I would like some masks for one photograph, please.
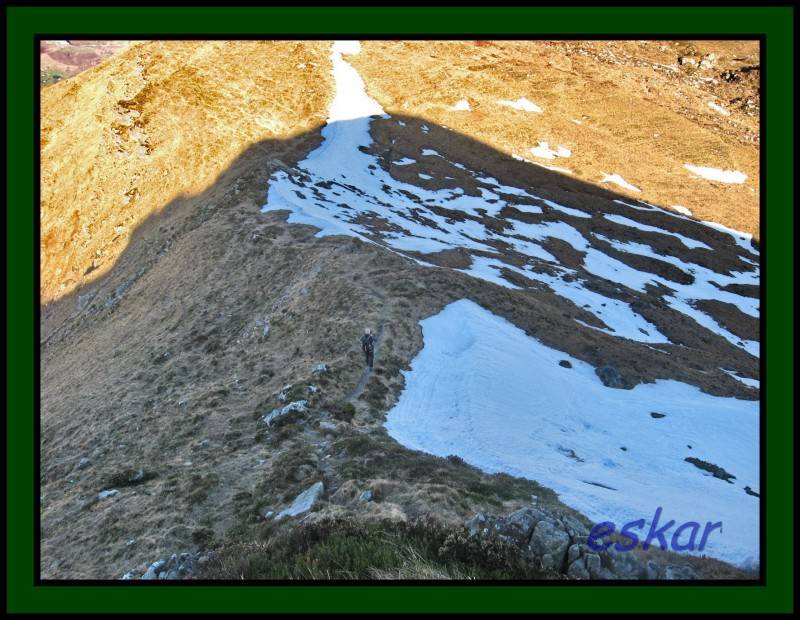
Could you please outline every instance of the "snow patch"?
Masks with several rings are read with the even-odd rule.
[[[556,157],[567,158],[571,156],[571,151],[567,148],[561,145],[557,146],[556,150],[551,149],[548,142],[540,141],[538,145],[535,147],[530,148],[530,152],[535,156],[544,159],[555,159]]]
[[[699,177],[713,181],[730,184],[742,184],[747,180],[747,175],[739,171],[731,170],[723,170],[715,168],[691,165],[692,164],[684,164],[685,168]]]
[[[541,107],[526,98],[522,97],[515,100],[499,100],[496,102],[500,105],[527,112],[543,113],[543,111]]]
[[[692,214],[691,210],[684,206],[678,205],[672,205],[671,209],[683,215],[690,216],[691,218]]]
[[[612,183],[629,190],[635,192],[642,192],[639,188],[629,183],[622,177],[618,174],[609,174],[603,173],[603,177],[600,182],[603,183]]]
[[[714,102],[710,101],[707,103],[708,107],[715,111],[724,116],[730,116],[730,111]]]
[[[452,111],[470,111],[471,107],[469,103],[466,99],[462,99],[455,103],[450,109]]]

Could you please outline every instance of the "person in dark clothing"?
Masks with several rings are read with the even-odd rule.
[[[374,339],[369,328],[366,328],[364,334],[361,339],[361,348],[365,355],[365,361],[367,366],[371,369],[373,368],[374,348]]]

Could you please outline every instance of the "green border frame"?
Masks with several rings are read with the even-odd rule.
[[[793,95],[794,9],[791,5],[751,7],[406,7],[366,8],[344,7],[63,7],[7,6],[7,210],[7,386],[7,579],[7,612],[169,611],[197,613],[218,612],[338,612],[353,611],[542,612],[645,611],[788,612],[794,609],[793,432]],[[768,282],[783,284],[766,288],[766,348],[770,373],[761,397],[766,399],[767,489],[761,499],[767,503],[766,585],[575,586],[373,586],[254,586],[126,587],[121,585],[33,586],[34,487],[33,460],[36,371],[35,327],[37,251],[31,229],[36,223],[34,151],[38,120],[34,116],[34,94],[38,86],[32,51],[35,33],[80,32],[87,35],[164,34],[242,35],[261,31],[265,36],[361,33],[365,35],[431,34],[582,35],[606,36],[634,34],[643,36],[676,35],[766,35],[766,134],[762,135],[767,165],[763,190],[769,215],[764,230]]]

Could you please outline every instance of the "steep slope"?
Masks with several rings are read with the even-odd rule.
[[[101,66],[42,90],[41,147],[41,301],[47,303],[104,274],[124,248],[132,230],[176,197],[198,193],[208,187],[246,147],[264,139],[287,138],[311,130],[323,122],[329,89],[329,61],[325,44],[286,42],[167,41],[138,43]]]
[[[53,174],[81,150],[73,142],[105,125],[114,108],[91,87],[49,101],[48,117],[67,119],[57,132],[52,123],[43,137],[60,145],[54,152],[43,145],[42,226],[60,241],[43,245],[42,442],[42,575],[55,578],[140,576],[155,558],[273,537],[283,529],[332,515],[340,518],[405,521],[431,513],[450,523],[461,523],[477,511],[507,512],[537,502],[565,517],[584,519],[536,481],[478,469],[459,459],[408,450],[391,438],[383,424],[412,388],[415,356],[427,350],[420,323],[465,297],[584,368],[599,370],[596,384],[623,400],[655,381],[679,382],[703,398],[735,401],[757,417],[758,253],[745,233],[731,233],[519,159],[426,118],[385,114],[353,67],[370,53],[355,44],[145,43],[77,78],[113,84],[109,70],[135,72],[136,57],[172,44],[183,64],[200,63],[203,70],[169,73],[146,89],[150,115],[159,120],[158,160],[118,159],[148,179],[137,196],[136,231],[114,246],[105,235],[81,236],[59,225],[84,194],[95,226],[104,227],[126,209],[115,202],[117,160],[106,152],[76,162],[102,169],[100,178]],[[237,60],[261,50],[288,51],[258,68],[298,106],[285,108],[282,95],[263,99]],[[379,333],[375,373],[364,375],[357,339],[365,325]],[[181,109],[192,119],[218,119],[199,135],[168,123]],[[253,136],[252,117],[285,119],[287,130]],[[72,275],[102,241],[107,262],[86,274]],[[302,504],[313,511],[275,521],[272,517]],[[313,55],[313,79],[305,82],[308,66],[291,55]],[[62,183],[61,190],[82,191],[67,202],[50,185]],[[735,484],[749,510],[759,501]],[[687,480],[705,474],[684,462]],[[247,88],[247,99],[223,96]],[[757,438],[743,438],[749,450],[757,450]],[[750,427],[738,425],[729,431],[739,437]],[[740,483],[758,478],[749,468]],[[163,165],[169,178],[157,183]]]

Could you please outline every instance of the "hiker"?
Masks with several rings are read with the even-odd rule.
[[[371,328],[366,328],[361,339],[361,348],[365,355],[365,360],[367,365],[371,370],[373,367],[374,345],[374,339],[371,333]]]

